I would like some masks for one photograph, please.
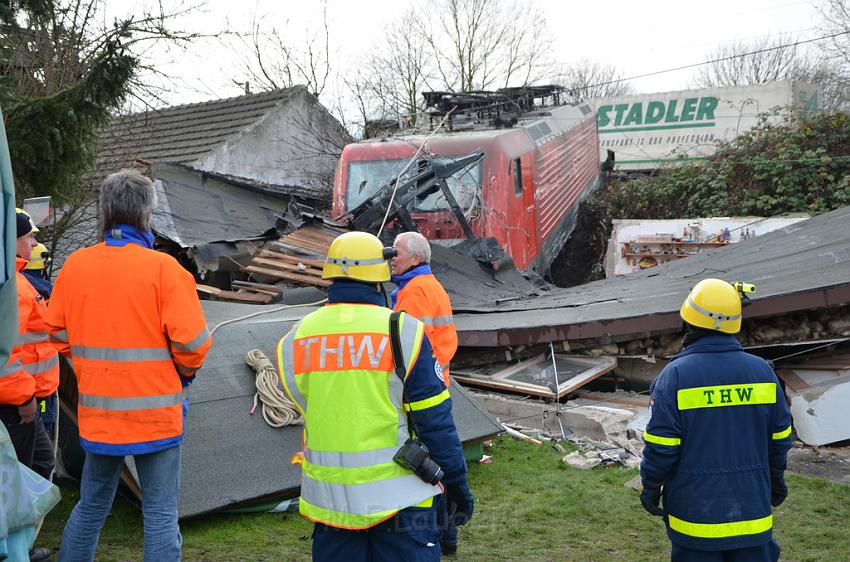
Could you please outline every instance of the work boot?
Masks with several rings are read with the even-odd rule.
[[[452,556],[456,554],[457,550],[457,542],[441,542],[440,545],[442,555],[447,556]]]
[[[30,562],[45,562],[51,560],[51,553],[50,549],[46,548],[35,548],[29,551],[29,558]]]

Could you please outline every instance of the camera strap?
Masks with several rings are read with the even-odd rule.
[[[395,372],[404,386],[406,378],[406,372],[400,336],[400,312],[392,312],[389,319],[389,328],[390,344],[392,352]],[[419,432],[411,412],[405,409],[405,411],[408,421],[408,431],[411,437],[418,438]],[[402,399],[403,401],[402,408],[407,404],[407,396],[403,386]]]

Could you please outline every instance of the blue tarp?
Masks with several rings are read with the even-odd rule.
[[[29,561],[28,553],[34,541],[37,527],[48,511],[60,501],[60,493],[58,488],[19,462],[5,426],[0,422],[0,559],[10,562]],[[0,111],[0,183],[2,187],[2,212],[0,216],[0,233],[2,240],[0,247],[0,336],[0,365],[5,365],[17,336],[18,327],[15,273],[15,209],[14,189],[9,151],[2,116]]]
[[[15,206],[14,189],[9,152],[3,121],[2,111],[0,111],[0,188],[2,188],[2,212],[0,212],[0,235],[2,239],[0,246],[0,366],[5,365],[14,343],[17,333],[17,301],[15,281],[15,244],[16,232],[14,210]]]
[[[28,552],[32,547],[37,526],[48,512],[60,501],[60,493],[57,487],[19,462],[5,427],[0,423],[0,558],[12,562],[29,560]]]

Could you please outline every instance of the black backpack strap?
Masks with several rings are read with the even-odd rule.
[[[389,319],[389,329],[390,343],[392,352],[396,375],[404,382],[406,378],[406,364],[405,366],[400,337],[400,312],[392,312]]]
[[[406,367],[402,350],[400,335],[400,312],[394,312],[390,314],[389,323],[389,329],[390,343],[396,375],[404,383],[406,379]],[[411,437],[415,439],[419,432],[414,419],[410,411],[405,410],[406,415],[408,422],[408,432]],[[403,408],[407,401],[407,393],[403,389],[402,396]]]

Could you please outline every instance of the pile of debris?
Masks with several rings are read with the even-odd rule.
[[[329,286],[330,282],[321,278],[322,268],[331,242],[340,234],[347,231],[342,228],[318,221],[308,223],[276,240],[267,243],[253,255],[247,265],[240,265],[240,269],[248,274],[248,280],[231,280],[231,291],[198,283],[197,290],[215,300],[267,304],[281,301],[285,288],[292,286],[309,286],[323,288]]]
[[[263,277],[321,287],[329,286],[331,282],[321,278],[322,268],[330,245],[335,238],[347,230],[320,223],[310,223],[272,242],[254,256],[248,266],[244,267],[244,271]]]
[[[538,444],[549,442],[562,453],[566,452],[559,442],[569,441],[577,446],[578,450],[565,455],[561,461],[577,468],[586,469],[614,464],[634,469],[639,466],[644,445],[641,437],[648,419],[648,395],[620,391],[599,395],[595,393],[581,392],[579,397],[565,404],[511,398],[504,395],[472,391],[478,403],[503,423],[509,435]]]

